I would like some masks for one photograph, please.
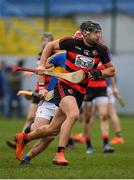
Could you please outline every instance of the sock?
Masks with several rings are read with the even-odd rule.
[[[31,160],[27,154],[26,156],[24,156],[23,160],[26,161],[30,161]]]
[[[31,125],[34,123],[32,122],[29,126],[25,128],[24,133],[27,134],[31,132]]]
[[[86,144],[87,148],[92,147],[91,141],[90,138],[86,137]]]
[[[64,152],[64,149],[66,148],[62,147],[59,146],[57,150],[57,152]]]
[[[70,137],[68,141],[68,145],[74,145],[74,141],[73,138]]]
[[[117,132],[115,133],[116,137],[121,137],[121,132]]]
[[[102,137],[103,139],[104,146],[108,144],[109,144],[109,136],[107,135],[105,135]]]

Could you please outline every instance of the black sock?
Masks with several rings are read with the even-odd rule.
[[[31,132],[31,127],[32,123],[27,127],[26,128],[24,131],[25,134],[27,134]]]
[[[74,141],[73,138],[70,137],[68,141],[68,145],[74,145]]]
[[[59,146],[57,150],[57,152],[59,152],[64,151],[65,147],[61,147]]]
[[[104,136],[103,139],[104,146],[108,144],[109,144],[109,140],[108,136]]]
[[[90,138],[86,138],[86,144],[87,148],[92,147],[91,141]]]

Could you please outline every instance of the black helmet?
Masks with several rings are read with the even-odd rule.
[[[102,30],[100,25],[98,23],[91,21],[85,21],[83,22],[82,22],[80,26],[80,30],[83,31],[84,30],[89,31]]]

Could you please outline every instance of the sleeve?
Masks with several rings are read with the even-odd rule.
[[[49,62],[49,63],[54,65],[55,67],[60,66],[61,67],[65,67],[66,53],[60,53],[55,55],[54,55],[50,61]]]
[[[106,46],[104,47],[103,48],[101,54],[101,61],[104,65],[105,64],[111,61],[110,52],[109,54],[109,50]]]
[[[53,76],[52,76],[49,83],[47,90],[50,91],[54,89],[57,83],[57,78]]]
[[[65,37],[67,38],[60,39],[59,45],[60,47],[60,49],[64,50],[68,50],[72,48],[73,46],[74,48],[75,40],[75,39],[71,37]]]

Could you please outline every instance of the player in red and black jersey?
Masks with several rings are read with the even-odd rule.
[[[92,153],[93,151],[93,147],[91,143],[91,130],[92,124],[95,118],[96,110],[97,108],[99,116],[99,117],[101,121],[101,128],[102,137],[104,145],[104,153],[109,153],[114,152],[114,149],[110,146],[109,141],[109,127],[108,108],[108,104],[107,87],[106,80],[103,78],[99,80],[93,80],[88,82],[87,92],[85,98],[85,100],[83,104],[83,116],[82,114],[83,120],[83,129],[86,143],[87,147],[87,153]],[[100,69],[104,68],[103,67],[101,64],[97,67]]]
[[[57,130],[58,132],[60,128],[60,140],[57,152],[53,162],[57,164],[67,165],[69,163],[64,157],[64,149],[68,141],[73,126],[75,122],[79,116],[79,108],[83,100],[83,97],[86,92],[87,83],[89,78],[91,80],[95,79],[96,80],[103,77],[115,76],[115,70],[114,66],[111,61],[109,56],[107,47],[104,46],[98,43],[101,36],[102,31],[100,25],[92,21],[86,21],[81,24],[80,28],[82,35],[82,39],[69,38],[65,38],[48,43],[43,52],[41,58],[39,67],[40,71],[40,75],[44,71],[46,62],[49,56],[54,49],[63,49],[67,51],[66,68],[66,72],[71,72],[76,71],[80,69],[84,71],[86,75],[82,82],[78,84],[71,83],[65,80],[59,80],[57,87],[55,90],[55,94],[59,103],[59,108],[54,118],[50,124],[49,128],[39,128],[35,131],[26,135],[21,136],[21,144],[19,138],[19,145],[23,147],[24,141],[29,141],[33,139],[39,138],[50,135],[55,135]],[[97,70],[96,67],[101,62],[105,65],[105,70]],[[44,96],[45,90],[38,93]],[[39,78],[39,84],[43,81]]]

